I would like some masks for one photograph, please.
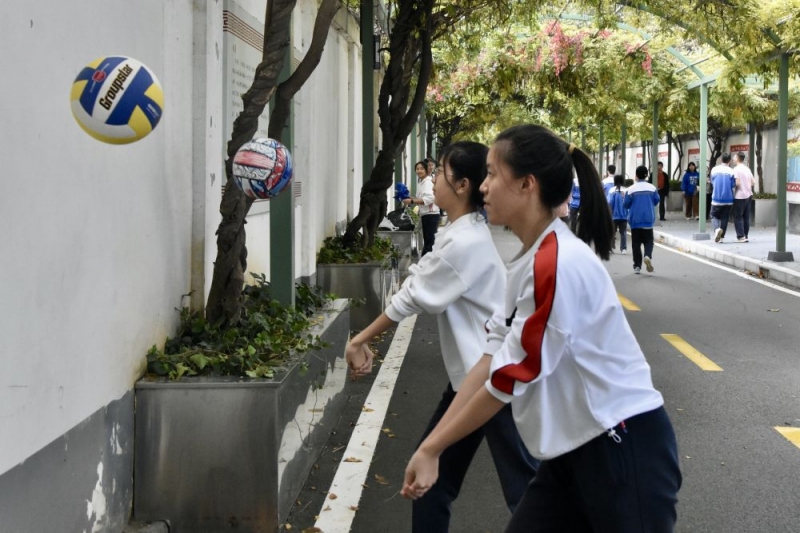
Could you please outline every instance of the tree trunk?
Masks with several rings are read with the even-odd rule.
[[[682,141],[680,137],[673,137],[671,132],[668,132],[668,138],[671,139],[672,144],[675,148],[678,154],[678,163],[673,171],[674,179],[678,179],[682,177],[682,172],[681,163],[683,159],[684,150]]]
[[[401,152],[406,139],[413,129],[421,112],[432,69],[432,15],[434,0],[403,0],[399,2],[396,20],[390,38],[390,59],[380,89],[378,101],[378,112],[382,137],[382,145],[369,179],[362,187],[358,214],[351,220],[342,238],[346,246],[368,246],[372,244],[378,226],[385,215],[387,207],[386,190],[392,185],[395,160]],[[412,80],[415,70],[417,74],[415,92],[410,103]]]

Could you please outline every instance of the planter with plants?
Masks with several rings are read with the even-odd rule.
[[[683,193],[681,190],[681,180],[670,180],[669,185],[669,192],[667,204],[667,209],[671,211],[680,211],[684,209],[684,198]]]
[[[754,193],[752,203],[750,207],[750,211],[751,225],[758,227],[773,227],[777,226],[777,195],[772,193],[757,192],[759,193]]]
[[[222,329],[207,322],[203,316],[182,310],[179,334],[167,340],[163,350],[154,346],[147,354],[147,376],[136,384],[134,517],[139,521],[168,520],[172,531],[276,531],[289,512],[346,401],[347,369],[343,351],[349,336],[349,313],[346,300],[334,300],[306,284],[297,286],[295,308],[285,308],[270,296],[269,285],[262,276],[256,276],[256,284],[244,288],[241,315],[233,326]]]
[[[399,287],[399,273],[398,262],[401,254],[390,239],[376,236],[372,245],[366,247],[348,248],[344,244],[341,236],[326,238],[317,256],[317,284],[326,292],[355,300],[355,304],[350,311],[350,327],[355,330],[363,329],[382,312],[391,297]]]

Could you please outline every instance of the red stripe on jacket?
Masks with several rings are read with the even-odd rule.
[[[557,235],[553,232],[544,238],[534,257],[534,268],[533,275],[535,308],[533,313],[527,318],[523,327],[521,338],[521,343],[526,355],[520,363],[510,364],[495,371],[491,378],[492,385],[497,389],[507,394],[513,394],[514,382],[518,381],[527,383],[536,379],[541,371],[541,354],[545,331],[552,309],[555,294],[558,247]]]

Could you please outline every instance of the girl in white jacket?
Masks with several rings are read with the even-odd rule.
[[[493,317],[483,358],[471,371],[439,425],[419,447],[408,465],[402,495],[416,500],[436,481],[438,458],[447,447],[476,429],[506,405],[512,405],[515,422],[530,453],[543,462],[511,519],[507,532],[671,532],[676,520],[677,493],[681,483],[675,435],[665,411],[661,394],[653,387],[649,367],[625,317],[612,282],[597,256],[608,259],[613,233],[609,211],[600,180],[589,157],[542,126],[516,126],[500,134],[488,154],[488,175],[482,186],[490,223],[508,225],[524,245],[510,265],[505,303]],[[576,237],[556,215],[556,210],[570,194],[574,172],[579,177],[581,202]],[[596,254],[584,243],[593,243]]]
[[[443,151],[434,183],[434,193],[437,204],[448,213],[449,224],[441,230],[431,252],[410,268],[410,274],[382,315],[352,339],[345,352],[348,364],[356,376],[371,372],[373,356],[367,345],[369,340],[410,315],[424,313],[436,314],[441,348],[449,383],[423,437],[428,435],[446,412],[467,374],[482,356],[486,337],[486,324],[496,308],[502,306],[506,282],[506,272],[485,222],[478,212],[483,204],[480,186],[486,175],[487,146],[472,142],[457,142]],[[516,429],[510,407],[501,410],[483,427],[466,435],[441,455],[441,477],[426,496],[414,502],[412,513],[412,530],[421,533],[448,532],[451,503],[457,496],[474,453],[485,436],[494,460],[509,509],[514,511],[538,465],[525,448]]]

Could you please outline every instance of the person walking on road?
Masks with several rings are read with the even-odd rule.
[[[402,203],[407,206],[414,205],[420,205],[419,213],[422,226],[423,236],[423,248],[420,256],[424,256],[432,250],[439,224],[440,216],[440,208],[434,203],[433,184],[433,179],[428,173],[428,164],[424,161],[420,161],[415,164],[415,172],[418,178],[417,189],[417,196],[402,200]]]
[[[618,231],[620,235],[620,253],[625,255],[627,247],[627,226],[628,210],[624,205],[624,201],[626,190],[623,186],[624,184],[624,176],[620,175],[614,176],[614,186],[607,194],[607,200],[611,209],[612,216],[612,220],[614,227],[614,238],[612,242],[612,251],[616,245],[616,232]]]
[[[486,335],[485,325],[495,309],[502,306],[506,282],[506,270],[493,242],[490,231],[478,212],[483,206],[483,196],[479,188],[486,175],[486,157],[488,149],[485,145],[472,142],[458,142],[443,150],[434,185],[435,202],[448,212],[449,222],[442,230],[432,251],[410,268],[410,274],[383,314],[353,338],[345,350],[348,365],[356,376],[370,373],[374,357],[367,342],[409,315],[424,313],[437,314],[441,351],[449,378],[449,382],[422,438],[432,431],[449,407],[467,374],[482,356]],[[508,507],[513,513],[538,466],[525,447],[515,426],[510,405],[500,411],[480,429],[466,436],[448,449],[441,459],[441,478],[426,496],[414,502],[412,510],[412,531],[419,533],[448,532],[451,504],[457,497],[468,468],[479,445],[485,436],[494,461]]]
[[[730,153],[723,153],[721,157],[721,164],[713,167],[710,173],[710,180],[712,188],[711,211],[711,219],[714,230],[714,238],[715,242],[720,243],[724,240],[729,220],[731,209],[734,203],[734,190],[736,186],[736,181],[732,169],[729,165],[731,158]]]
[[[604,194],[608,195],[611,190],[615,187],[615,178],[616,166],[612,164],[613,165],[608,165],[606,177],[602,180],[603,186]]]
[[[660,199],[659,204],[659,221],[665,221],[666,204],[666,200],[669,194],[669,178],[667,174],[663,169],[663,162],[659,161],[657,164],[657,168],[656,177],[657,187]]]
[[[737,242],[749,242],[750,216],[750,208],[752,204],[752,200],[754,185],[754,176],[749,168],[745,163],[746,157],[744,153],[740,152],[736,154],[737,163],[733,170],[733,174],[735,181],[735,188],[733,208],[734,220],[734,224],[737,235]]]
[[[687,220],[695,219],[699,219],[699,173],[694,162],[689,162],[687,169],[681,181],[681,191],[683,192],[685,204],[685,215]]]
[[[653,272],[652,256],[654,248],[654,239],[653,230],[655,219],[654,205],[658,205],[660,197],[659,193],[653,185],[647,182],[647,168],[643,166],[638,166],[635,171],[637,181],[626,192],[623,206],[629,210],[628,220],[631,230],[631,235],[633,255],[633,268],[635,274],[640,274],[643,261],[648,272]],[[644,249],[644,258],[642,254],[642,245]]]
[[[508,286],[504,305],[490,320],[485,355],[468,375],[446,415],[409,460],[401,493],[412,500],[422,497],[435,484],[441,454],[510,403],[523,440],[533,456],[543,461],[505,531],[509,533],[575,532],[599,531],[620,533],[673,531],[676,520],[677,495],[681,482],[675,433],[663,406],[663,397],[653,386],[649,366],[628,323],[610,276],[600,260],[609,258],[612,233],[610,214],[599,177],[589,156],[542,126],[522,125],[501,132],[490,149],[487,179],[482,186],[490,223],[509,226],[522,242],[522,249],[508,265]],[[576,237],[556,216],[555,211],[569,194],[574,170],[580,178],[581,210]]]

